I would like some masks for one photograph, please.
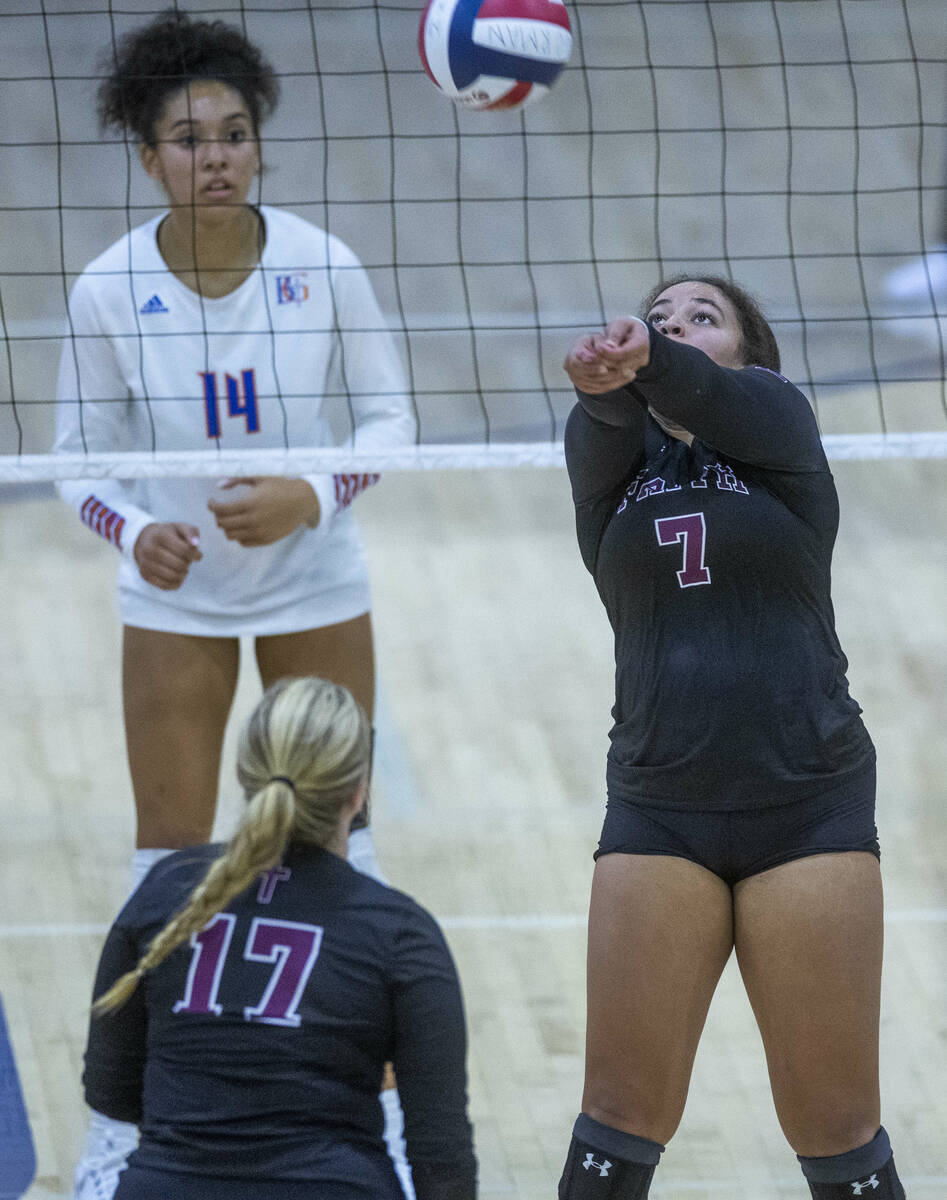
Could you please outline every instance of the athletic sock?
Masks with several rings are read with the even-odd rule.
[[[127,1158],[138,1145],[138,1128],[134,1125],[118,1121],[92,1110],[84,1148],[74,1176],[74,1200],[111,1200],[118,1184],[119,1174],[126,1165]]]
[[[358,871],[386,884],[388,882],[380,867],[376,854],[371,827],[367,826],[349,831],[347,857],[350,864]]]
[[[645,1200],[657,1164],[664,1147],[655,1142],[605,1125],[581,1113],[575,1122],[572,1139],[558,1192],[559,1200]]]
[[[871,1142],[840,1155],[823,1157],[797,1156],[814,1200],[849,1200],[860,1196],[876,1200],[905,1200],[905,1194],[896,1170],[888,1136],[882,1126]]]
[[[413,1186],[411,1168],[406,1156],[405,1142],[403,1136],[404,1123],[399,1094],[396,1088],[387,1088],[378,1094],[384,1115],[384,1137],[387,1148],[407,1200],[416,1200]]]

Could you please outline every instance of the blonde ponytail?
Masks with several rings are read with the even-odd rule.
[[[233,837],[190,895],[183,909],[156,935],[135,968],[122,976],[92,1004],[97,1017],[117,1009],[130,998],[142,977],[201,929],[238,894],[282,859],[290,840],[325,846],[334,838],[342,810],[368,775],[371,731],[364,713],[345,688],[315,677],[281,680],[267,690],[241,734],[237,773],[249,804]]]

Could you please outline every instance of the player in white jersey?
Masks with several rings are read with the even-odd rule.
[[[264,244],[259,263],[235,290],[217,299],[200,296],[168,269],[158,245],[164,217],[157,217],[123,237],[85,268],[70,298],[71,335],[61,355],[58,450],[79,453],[91,450],[163,451],[300,447],[332,444],[322,396],[351,394],[355,447],[372,450],[412,439],[414,426],[397,356],[367,277],[354,254],[341,242],[292,214],[263,205],[256,211]],[[121,615],[126,625],[207,637],[290,633],[345,620],[369,609],[367,578],[349,502],[374,476],[307,476],[307,502],[319,507],[314,529],[304,507],[297,527],[265,545],[229,540],[207,505],[227,497],[214,478],[68,481],[59,490],[85,522],[122,550],[119,586]],[[145,527],[158,521],[195,526],[202,558],[191,566],[179,587],[168,590],[144,578],[135,546]]]
[[[279,87],[270,65],[238,29],[170,10],[118,41],[99,92],[99,117],[139,143],[142,167],[165,191],[169,211],[125,236],[87,267],[73,289],[60,374],[57,451],[190,451],[332,444],[327,406],[334,397],[349,416],[349,440],[358,450],[411,442],[416,426],[397,355],[366,275],[355,255],[335,238],[290,214],[249,202],[261,165],[259,126],[275,105]],[[347,687],[369,715],[374,709],[374,664],[367,571],[349,503],[375,476],[255,477],[251,479],[71,480],[59,490],[86,523],[120,549],[119,594],[123,625],[123,691],[126,740],[137,813],[136,882],[165,852],[209,839],[214,819],[223,735],[237,681],[240,635],[253,635],[263,687],[284,676],[317,674]],[[356,866],[377,868],[366,828],[352,837],[349,856]],[[122,1158],[108,1150],[104,1166],[79,1195],[109,1197],[108,1163]]]

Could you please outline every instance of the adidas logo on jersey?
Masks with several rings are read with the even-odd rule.
[[[154,294],[140,308],[140,313],[147,315],[161,313],[166,313],[170,310],[163,303],[158,295]]]

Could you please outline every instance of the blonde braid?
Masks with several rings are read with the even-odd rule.
[[[193,890],[184,908],[171,919],[152,941],[134,969],[124,975],[93,1004],[93,1014],[100,1015],[115,1010],[131,997],[143,975],[163,962],[173,950],[203,928],[236,895],[249,886],[258,875],[276,865],[283,856],[295,819],[293,790],[286,782],[273,780],[251,799],[240,825],[222,855],[213,862],[203,879]]]

